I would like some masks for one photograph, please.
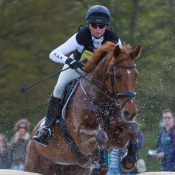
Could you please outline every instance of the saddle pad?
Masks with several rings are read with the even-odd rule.
[[[74,86],[72,90],[71,91],[71,92],[63,106],[62,111],[62,118],[65,119],[65,116],[67,105],[71,97],[75,91],[79,82],[80,81],[76,81]],[[57,119],[55,123],[59,123],[59,119]],[[64,92],[63,94],[65,94]]]

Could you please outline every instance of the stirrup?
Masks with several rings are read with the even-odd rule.
[[[51,132],[50,128],[43,127],[45,128],[40,128],[42,129],[38,130],[35,136],[32,137],[34,138],[32,138],[34,142],[35,142],[43,146],[47,146],[48,145],[51,138]],[[49,132],[46,136],[46,133],[43,137],[42,133],[43,135],[43,132]],[[44,129],[41,131],[39,130]]]
[[[45,130],[47,131],[48,129],[50,136],[51,134],[51,129],[46,127],[46,126],[42,127],[37,131],[37,132],[35,136],[39,135],[40,133]],[[41,130],[42,130],[42,131],[41,131]]]

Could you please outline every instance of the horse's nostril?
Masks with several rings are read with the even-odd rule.
[[[129,112],[127,111],[125,111],[124,114],[125,119],[127,119],[128,120],[130,116]]]

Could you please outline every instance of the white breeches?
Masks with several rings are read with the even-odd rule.
[[[62,72],[61,73],[59,77],[56,85],[53,92],[53,96],[59,98],[61,98],[63,91],[65,87],[71,80],[79,78],[81,75],[76,72],[75,70],[70,68],[71,69],[68,69]],[[78,68],[77,70],[82,74],[84,75],[85,74],[82,70]],[[70,67],[66,64],[64,65],[62,70],[63,70],[68,67]],[[73,55],[73,53],[70,57],[74,59]]]

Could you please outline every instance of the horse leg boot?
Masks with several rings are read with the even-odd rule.
[[[137,150],[137,143],[135,142],[129,141],[128,150],[128,154],[122,159],[121,164],[122,169],[126,171],[130,171],[134,169],[136,161],[137,161],[137,156],[136,158]]]
[[[100,159],[99,163],[100,165],[100,169],[98,174],[101,175],[105,175],[108,171],[108,152],[107,148],[104,148],[99,150]]]
[[[59,98],[57,98],[52,95],[51,94],[50,100],[48,106],[46,117],[45,124],[45,126],[41,132],[39,130],[35,136],[33,136],[33,140],[37,143],[41,145],[46,146],[48,145],[51,138],[51,129],[53,126],[55,122],[55,121],[57,118],[61,113],[61,104],[60,106],[61,99]]]
[[[91,175],[106,174],[108,171],[108,152],[107,148],[102,148],[104,149],[99,149],[99,160],[100,158],[99,163],[99,165],[98,165],[92,169],[91,173],[89,174]]]
[[[137,143],[135,142],[129,141],[128,150],[128,155],[127,156],[129,161],[136,161],[137,147]]]
[[[108,152],[107,148],[102,148],[104,149],[100,149],[99,152],[100,159],[99,164],[100,162],[101,167],[106,168],[108,168]]]

